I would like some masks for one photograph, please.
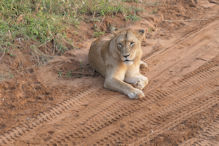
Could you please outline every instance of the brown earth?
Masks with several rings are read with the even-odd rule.
[[[117,27],[149,28],[142,47],[144,54],[143,60],[147,62],[150,70],[142,70],[142,73],[148,77],[150,81],[148,86],[144,89],[145,97],[139,100],[130,100],[124,95],[103,88],[103,78],[89,67],[87,60],[87,55],[90,43],[94,40],[88,30],[93,24],[82,24],[83,30],[79,37],[87,42],[83,43],[78,39],[78,45],[81,49],[73,49],[60,56],[38,56],[36,52],[32,52],[28,49],[14,49],[15,56],[6,55],[2,58],[0,68],[0,145],[115,145],[215,145],[219,145],[219,23],[219,7],[216,0],[212,1],[205,0],[201,1],[180,0],[175,2],[169,1],[162,5],[147,6],[147,10],[152,10],[154,14],[146,12],[141,12],[142,20],[134,23],[126,23],[118,16],[116,17]],[[105,31],[107,24],[115,22],[112,18],[105,18],[102,26]],[[69,29],[69,35],[75,37]],[[47,58],[52,58],[48,63]],[[28,43],[24,47],[28,48]]]

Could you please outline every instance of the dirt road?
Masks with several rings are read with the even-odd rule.
[[[176,39],[161,41],[162,47],[150,55],[145,55],[144,60],[149,64],[149,71],[143,69],[142,73],[149,77],[150,83],[144,90],[146,97],[140,100],[130,100],[125,96],[118,93],[107,90],[103,88],[103,80],[100,76],[92,79],[79,79],[76,81],[78,88],[65,100],[54,106],[48,110],[43,112],[36,117],[28,120],[6,132],[0,135],[0,145],[44,145],[48,144],[59,145],[102,145],[106,144],[115,145],[204,145],[219,145],[219,47],[219,20],[217,16],[213,16],[204,23],[196,26],[184,33],[177,33]],[[147,52],[148,46],[143,46],[143,50]],[[44,82],[47,79],[43,78]],[[40,78],[41,74],[37,76]]]

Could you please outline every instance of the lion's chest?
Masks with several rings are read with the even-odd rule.
[[[127,70],[127,66],[125,64],[121,63],[122,64],[118,64],[118,65],[115,69],[114,75],[117,79],[124,80]]]

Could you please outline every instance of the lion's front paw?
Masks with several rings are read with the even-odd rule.
[[[128,92],[128,97],[131,99],[136,99],[141,98],[145,96],[143,92],[140,90],[139,89],[135,89],[135,90],[129,93]]]
[[[148,78],[146,77],[142,78],[144,79],[139,79],[134,85],[135,87],[141,90],[148,84]]]
[[[148,78],[144,76],[139,77],[138,79],[134,84],[135,87],[141,90],[145,88],[144,87],[148,84]]]

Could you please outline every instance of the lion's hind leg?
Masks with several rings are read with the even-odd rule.
[[[143,68],[147,68],[148,70],[148,64],[145,62],[141,60],[140,63],[140,67]]]

